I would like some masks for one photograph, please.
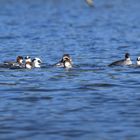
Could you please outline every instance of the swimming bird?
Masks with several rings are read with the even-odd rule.
[[[42,66],[40,66],[42,62],[41,59],[36,57],[36,58],[33,59],[32,62],[28,61],[26,61],[25,66],[25,68],[29,69],[36,68],[40,68]]]
[[[67,69],[72,68],[72,64],[70,60],[71,59],[65,58],[63,62],[64,68],[69,68]]]
[[[140,57],[138,57],[136,63],[137,66],[140,66]]]
[[[130,54],[128,53],[125,54],[125,59],[119,60],[114,62],[108,65],[111,66],[119,66],[132,65],[132,60],[131,62]]]
[[[5,61],[4,64],[5,65],[10,67],[13,66],[22,66],[23,64],[23,57],[21,56],[19,56],[16,58],[16,62],[9,61]]]
[[[67,61],[69,60],[72,66],[72,59],[69,54],[64,54],[62,57],[62,58],[59,62],[55,64],[55,66],[60,67],[66,67],[64,65],[64,61],[68,62]]]
[[[35,57],[32,61],[32,67],[36,68],[40,68],[42,66],[40,66],[42,62],[41,59],[36,57],[36,59]]]

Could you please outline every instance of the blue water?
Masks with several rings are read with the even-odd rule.
[[[29,0],[0,0],[0,60],[1,64],[5,60],[15,59],[19,55],[35,57],[40,57],[47,67],[29,70],[23,69],[12,69],[0,68],[0,140],[53,140],[114,140],[140,140],[140,68],[132,67],[115,67],[111,68],[107,66],[110,62],[123,58],[125,53],[129,51],[134,64],[137,58],[140,54],[140,0],[107,0],[95,1],[95,8],[89,7],[84,0]],[[50,65],[56,63],[64,53],[69,53],[74,61],[74,65],[73,69],[67,70],[60,68],[51,67]]]

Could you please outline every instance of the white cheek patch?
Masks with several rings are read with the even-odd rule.
[[[36,67],[40,67],[40,64],[38,63],[34,63],[35,68]]]
[[[26,68],[29,69],[33,68],[32,67],[30,64],[26,64]]]
[[[128,58],[125,60],[129,61],[132,59]]]
[[[33,64],[33,67],[40,67],[40,63],[39,62],[35,60],[32,64]]]
[[[23,63],[23,60],[21,58],[20,63]]]
[[[137,65],[140,65],[140,60],[137,60]]]
[[[40,68],[42,66],[40,66],[42,62],[40,58],[34,58],[32,63],[33,67]]]

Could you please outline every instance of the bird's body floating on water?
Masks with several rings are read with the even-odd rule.
[[[131,62],[130,54],[128,53],[125,54],[125,59],[119,60],[114,62],[108,65],[111,66],[119,66],[132,65],[132,60]]]
[[[72,68],[72,60],[69,54],[64,54],[62,58],[59,62],[55,64],[55,66],[60,67],[68,68]]]
[[[41,59],[36,57],[37,58],[35,58],[31,61],[26,61],[25,64],[25,68],[29,69],[36,68],[40,68],[41,67],[41,63],[42,63]]]
[[[16,59],[16,62],[10,61],[4,61],[4,65],[9,66],[7,67],[18,66],[22,66],[23,64],[23,57],[22,56],[18,56]]]

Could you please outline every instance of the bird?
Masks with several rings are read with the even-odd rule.
[[[23,64],[23,57],[21,56],[17,56],[16,61],[17,62],[9,61],[4,61],[4,65],[11,67],[16,66],[22,66]]]
[[[114,62],[108,65],[111,66],[119,66],[132,65],[132,60],[131,62],[130,54],[128,53],[125,54],[125,59],[119,60]]]
[[[68,59],[71,64],[72,66],[72,59],[69,54],[64,54],[59,62],[54,65],[57,67],[65,67],[64,64],[65,60],[67,63]]]
[[[25,68],[28,69],[36,68],[40,68],[42,66],[40,66],[42,62],[41,59],[36,57],[37,58],[34,58],[30,63],[30,60],[25,62]]]

